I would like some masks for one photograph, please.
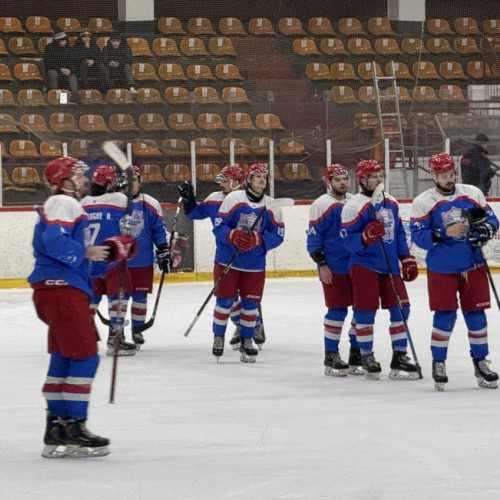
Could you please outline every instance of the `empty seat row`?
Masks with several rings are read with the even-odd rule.
[[[190,113],[170,113],[166,122],[161,113],[144,113],[139,116],[137,125],[132,115],[125,113],[114,113],[110,115],[107,123],[103,116],[99,114],[82,114],[78,120],[78,125],[74,114],[66,112],[55,112],[49,116],[49,129],[42,115],[34,114],[23,115],[26,121],[21,123],[24,130],[54,131],[58,133],[77,132],[107,132],[111,131],[118,132],[136,131],[140,129],[145,131],[186,130],[206,130],[210,131],[231,129],[236,130],[281,130],[285,129],[277,115],[269,113],[260,113],[255,116],[255,125],[249,113],[233,112],[227,114],[226,124],[218,113],[199,113],[196,122]],[[0,132],[20,132],[16,121],[10,114],[0,114]]]
[[[77,18],[63,17],[58,18],[54,24],[54,26],[47,16],[30,16],[26,19],[25,26],[26,30],[24,29],[20,20],[16,17],[0,17],[0,33],[22,33],[26,31],[37,34],[40,33],[54,33],[54,31],[79,32],[85,28],[95,33],[110,32],[115,31],[110,20],[106,18],[94,17],[90,18],[86,23],[82,24]]]

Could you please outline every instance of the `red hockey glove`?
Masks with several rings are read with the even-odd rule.
[[[362,234],[362,239],[365,244],[370,246],[374,244],[386,234],[385,231],[384,222],[381,220],[375,220],[377,221],[370,222],[365,228]]]
[[[252,243],[252,248],[250,249],[253,249],[263,245],[263,239],[261,235],[258,231],[253,231],[249,233]]]
[[[243,230],[237,229],[232,229],[227,236],[227,240],[231,243],[236,246],[237,249],[241,252],[246,252],[250,250],[255,247],[253,238],[251,233],[249,233]]]
[[[137,244],[133,237],[129,235],[123,236],[117,236],[111,237],[105,240],[102,245],[110,247],[110,253],[106,261],[109,263],[121,260],[129,260],[133,258],[136,254],[138,249]]]
[[[413,281],[417,278],[418,274],[418,269],[417,262],[415,257],[411,255],[408,255],[400,257],[400,261],[402,265],[402,276],[404,281],[409,282]]]

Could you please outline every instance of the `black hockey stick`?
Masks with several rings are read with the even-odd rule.
[[[394,278],[392,274],[389,257],[382,237],[379,241],[391,285],[395,298],[396,304],[404,325],[412,354],[419,379],[423,378],[421,366],[420,366],[406,318],[403,311],[399,294],[397,290]],[[372,196],[370,208],[373,220],[377,220],[376,218],[375,205],[380,197],[383,193],[384,186],[381,182],[375,189]]]
[[[133,332],[140,333],[152,327],[154,323],[159,303],[160,298],[166,272],[162,271],[160,279],[159,286],[154,305],[152,314],[149,320],[142,325],[137,326],[133,330]],[[180,197],[177,206],[175,214],[173,219],[171,237],[170,242],[168,247],[170,251],[174,237],[176,232],[177,222],[179,215],[182,203],[182,197]]]
[[[237,249],[233,255],[230,261],[223,270],[215,284],[207,297],[184,333],[184,336],[187,337],[210,300],[221,283],[223,279],[231,269],[236,259],[241,252]],[[273,200],[268,205],[263,207],[261,211],[249,230],[249,232],[253,231],[260,221],[267,210],[277,207],[286,206],[292,206],[294,203],[293,199],[287,198],[283,198],[279,199]]]
[[[104,317],[102,314],[99,310],[100,309],[96,309],[96,313],[100,320],[104,325],[109,326],[111,323],[109,319]]]

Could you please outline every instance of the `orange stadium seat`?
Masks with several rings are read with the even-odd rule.
[[[152,64],[141,62],[133,63],[132,66],[134,79],[137,81],[144,81],[151,80],[158,81],[159,79]]]
[[[284,179],[297,181],[302,180],[311,180],[312,178],[308,169],[307,165],[304,163],[298,163],[292,162],[294,163],[286,163],[283,168],[283,175]]]
[[[446,79],[462,79],[466,80],[467,78],[460,63],[456,61],[442,61],[439,66],[439,72],[442,77]]]
[[[309,79],[314,80],[333,80],[332,75],[328,66],[326,63],[318,62],[312,62],[307,64],[306,69],[306,75]]]
[[[270,20],[266,18],[260,17],[258,18],[253,18],[249,20],[248,27],[249,32],[255,35],[275,35],[276,33],[274,29]]]
[[[161,79],[168,81],[185,81],[188,79],[184,73],[183,67],[177,63],[161,63],[158,72]]]
[[[17,103],[11,91],[7,89],[1,89],[0,87],[0,106],[17,106]]]
[[[58,141],[53,141],[49,142],[43,141],[40,144],[40,155],[46,157],[58,157],[63,156],[62,142]]]
[[[397,87],[396,85],[396,94],[399,102],[400,101],[410,101],[413,99],[412,98],[409,91],[406,87],[398,85]],[[393,86],[389,87],[386,91],[388,96],[389,95],[394,95],[394,86]]]
[[[217,90],[213,87],[201,86],[195,88],[193,92],[194,100],[199,104],[215,104],[222,103],[218,95]]]
[[[412,71],[414,76],[420,80],[425,79],[441,79],[438,73],[433,62],[427,61],[417,61],[413,64]]]
[[[9,178],[7,173],[3,167],[2,170],[2,186],[3,190],[7,190],[12,188],[12,182]],[[3,158],[4,154],[4,150],[1,143],[0,144],[0,154]]]
[[[47,17],[43,16],[29,16],[26,20],[26,27],[29,32],[38,34],[43,33],[54,33],[50,21]]]
[[[374,35],[378,37],[380,36],[395,35],[395,33],[392,28],[391,23],[389,19],[385,17],[371,17],[368,21],[367,27],[369,32]]]
[[[58,133],[75,132],[79,132],[80,130],[77,125],[74,117],[72,113],[59,112],[55,112],[50,115],[49,124],[52,130]]]
[[[359,112],[354,115],[353,123],[355,127],[361,130],[365,130],[376,129],[379,125],[379,121],[376,115],[372,113]]]
[[[353,67],[351,63],[345,62],[338,62],[336,63],[332,63],[330,70],[331,75],[334,80],[357,80],[359,79],[355,72]]]
[[[144,57],[154,56],[153,55],[149,47],[148,41],[144,38],[140,37],[127,37],[126,41],[131,50],[132,56],[135,57],[141,56]]]
[[[218,79],[225,80],[244,80],[237,66],[233,64],[221,63],[216,65],[215,74]]]
[[[159,165],[155,163],[141,163],[139,166],[141,173],[141,181],[146,183],[149,182],[164,182],[165,180],[161,172]]]
[[[22,62],[24,63],[19,63],[15,64],[14,69],[14,76],[17,80],[24,81],[32,81],[37,80],[42,81],[43,79],[39,68],[36,64],[32,63],[26,63]]]
[[[0,63],[0,81],[10,81],[10,82],[14,81],[14,79],[11,74],[9,67],[6,64]]]
[[[104,119],[102,115],[98,114],[85,114],[80,116],[79,121],[79,128],[85,132],[109,132],[109,130]]]
[[[100,91],[96,89],[83,89],[78,91],[80,98],[79,104],[86,105],[104,105],[105,103]]]
[[[198,35],[211,35],[216,33],[213,27],[211,22],[209,18],[203,17],[196,17],[188,19],[188,30],[191,34]]]
[[[27,57],[34,56],[38,55],[38,51],[34,48],[33,42],[30,38],[23,36],[16,37],[10,37],[8,47],[11,53],[19,57]]]
[[[352,17],[346,17],[339,20],[338,28],[340,32],[345,35],[351,36],[358,35],[364,35],[366,34],[363,28],[359,19]]]
[[[221,154],[221,151],[217,148],[217,144],[215,139],[208,137],[196,137],[194,141],[196,153],[199,155],[214,155]]]
[[[500,35],[500,19],[485,19],[482,24],[482,28],[483,32],[487,35]]]
[[[398,80],[403,79],[414,79],[409,70],[406,64],[402,62],[395,62],[394,67],[395,75]],[[385,74],[388,76],[392,75],[392,67],[391,62],[388,62],[385,67]]]
[[[40,54],[44,54],[46,46],[51,43],[52,43],[52,36],[43,36],[38,39],[37,46],[38,52],[40,52]]]
[[[422,53],[429,53],[425,47],[423,42],[420,38],[412,37],[405,37],[401,42],[401,47],[402,51],[410,55]]]
[[[19,185],[32,184],[41,184],[41,180],[37,170],[33,167],[25,166],[18,166],[13,168],[12,175],[12,182]]]
[[[278,20],[278,30],[281,34],[289,36],[305,35],[306,34],[302,26],[300,19],[293,17],[285,17]]]
[[[169,35],[176,34],[184,34],[186,33],[182,26],[180,20],[174,17],[161,17],[158,21],[158,30],[162,33]]]
[[[376,100],[376,90],[374,86],[370,85],[362,85],[358,90],[358,97],[360,101],[366,104],[370,104],[375,102]]]
[[[45,100],[41,91],[37,89],[22,89],[18,91],[17,99],[20,106],[43,106],[47,105]]]
[[[56,26],[62,31],[69,33],[78,33],[82,31],[82,27],[80,22],[78,19],[69,17],[61,17],[56,20]]]
[[[96,17],[91,17],[88,22],[88,29],[93,33],[107,33],[114,32],[113,26],[110,20],[106,18]]]
[[[23,33],[26,31],[22,27],[22,25],[19,19],[15,17],[0,17],[0,32],[5,33]]]
[[[70,144],[70,151],[71,155],[77,158],[80,158],[87,155],[88,147],[91,142],[93,142],[88,139],[73,139]]]
[[[186,69],[186,75],[189,80],[193,80],[197,81],[204,80],[216,80],[209,66],[205,64],[189,64]]]
[[[142,104],[159,104],[164,103],[159,92],[156,88],[139,88],[135,97],[137,103]]]
[[[209,50],[211,54],[218,57],[227,56],[236,56],[237,54],[232,42],[230,38],[226,37],[212,37],[209,41]]]
[[[474,38],[465,36],[463,37],[456,37],[453,42],[454,49],[457,53],[464,54],[469,54],[482,53],[478,46]]]
[[[233,17],[226,17],[219,20],[219,32],[225,35],[245,35],[247,34],[240,19]]]
[[[39,114],[24,114],[19,117],[19,122],[23,124],[23,130],[28,132],[35,131],[41,131],[48,132],[49,130],[43,116]]]
[[[477,23],[475,19],[471,17],[459,17],[454,20],[454,26],[455,30],[458,34],[465,35],[480,35],[481,33],[478,27]]]
[[[161,156],[162,154],[156,145],[155,141],[149,140],[147,142],[143,141],[135,141],[132,146],[132,150],[133,156]]]
[[[0,113],[0,132],[13,132],[17,133],[20,132],[12,115],[4,113]]]
[[[112,88],[107,91],[106,96],[106,103],[116,105],[125,104],[130,104],[134,102],[133,96],[128,89],[122,88]]]
[[[35,157],[40,155],[39,154],[33,141],[29,140],[20,140],[16,139],[11,141],[9,145],[9,152],[10,156],[18,157],[29,156]]]
[[[196,165],[196,180],[204,182],[213,181],[215,180],[216,176],[220,173],[220,169],[217,164],[213,163],[201,163]]]
[[[188,156],[190,151],[188,145],[185,140],[177,138],[171,138],[169,139],[164,139],[162,142],[162,150],[166,155],[175,156]]]
[[[153,53],[158,56],[163,57],[175,57],[182,56],[178,49],[176,41],[172,38],[162,37],[158,37],[153,40],[152,47]]]
[[[348,86],[340,85],[342,86],[333,86],[331,89],[331,97],[334,102],[338,104],[358,103],[359,101],[355,96],[352,87]]]
[[[180,50],[183,55],[191,57],[207,56],[208,54],[204,43],[202,39],[198,37],[183,37],[180,43]]]
[[[412,96],[415,101],[438,101],[439,99],[435,91],[432,87],[423,85],[418,85],[413,88]]]
[[[109,116],[108,121],[109,127],[112,131],[117,132],[124,132],[137,131],[139,130],[135,123],[134,119],[131,114],[125,113],[114,113]]]
[[[380,77],[384,76],[382,70],[380,66],[377,62],[362,62],[358,65],[357,72],[360,78],[364,80],[372,80],[374,77],[374,65],[375,67],[377,76]]]
[[[427,40],[427,46],[428,52],[435,54],[453,53],[455,51],[451,47],[447,39],[443,37],[432,37]]]
[[[139,116],[138,123],[140,128],[145,131],[150,132],[156,132],[168,130],[162,115],[158,113],[143,113]]]
[[[235,154],[242,155],[249,154],[250,152],[244,140],[240,138],[226,138],[228,137],[222,139],[221,144],[221,149],[224,153],[228,154],[230,150],[230,145],[231,141],[234,141],[234,150]]]
[[[170,129],[179,131],[186,130],[198,130],[194,122],[192,115],[188,113],[170,113],[168,120],[168,125]]]
[[[216,113],[200,113],[198,117],[198,127],[203,130],[222,130],[226,129],[226,128],[220,115]]]
[[[251,138],[249,147],[251,151],[255,154],[260,155],[267,155],[269,152],[271,138],[260,136],[255,136]],[[277,147],[276,144],[273,149],[275,154],[280,153]]]
[[[376,53],[383,55],[401,54],[402,52],[400,48],[396,39],[384,37],[380,37],[375,40],[374,48]]]
[[[230,112],[227,117],[226,122],[229,128],[235,130],[255,130],[251,117],[248,113],[236,112]]]
[[[347,55],[348,51],[345,48],[343,41],[339,38],[331,37],[326,38],[322,38],[320,44],[320,49],[323,54],[328,55]]]
[[[72,93],[68,90],[64,89],[51,89],[50,91],[49,89],[47,96],[47,100],[48,104],[53,105],[59,105],[61,104],[61,100],[66,101],[62,103],[65,105],[70,102],[71,94]],[[65,98],[61,99],[61,94],[65,94],[66,96]]]
[[[478,60],[474,60],[467,63],[467,75],[474,79],[481,79],[485,78],[489,76],[489,69],[487,65],[484,61]]]
[[[232,104],[236,104],[249,103],[251,102],[246,93],[245,89],[238,87],[224,87],[222,90],[222,100],[227,103]]]
[[[319,55],[321,54],[316,45],[314,39],[310,38],[298,38],[293,41],[292,48],[293,52],[298,55],[302,56]]]
[[[327,35],[334,35],[334,30],[331,23],[329,19],[325,17],[313,17],[308,20],[308,30],[311,34],[316,35],[322,36]]]
[[[169,163],[165,165],[164,172],[164,176],[167,181],[168,182],[176,184],[191,179],[191,173],[188,165],[181,163]]]
[[[286,137],[279,140],[279,149],[282,154],[303,154],[306,150],[305,146],[294,138]]]
[[[284,130],[285,128],[281,123],[279,116],[275,114],[269,113],[261,113],[256,116],[255,123],[258,129],[265,130]]]
[[[461,88],[456,85],[451,85],[445,84],[447,85],[441,85],[439,89],[439,98],[444,101],[465,102],[468,101],[463,94]]]
[[[0,37],[0,56],[7,56],[9,53],[5,46],[4,42]]]
[[[356,55],[373,55],[374,53],[373,49],[370,42],[367,38],[357,37],[350,37],[347,44],[347,49],[351,54]]]
[[[438,18],[428,19],[426,25],[428,33],[435,35],[450,34],[454,34],[453,30],[451,29],[449,24],[447,20]]]
[[[182,87],[174,86],[176,87],[167,87],[165,90],[165,101],[170,104],[188,104],[191,102],[190,97],[190,93],[186,88]]]

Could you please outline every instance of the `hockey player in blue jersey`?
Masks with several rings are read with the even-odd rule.
[[[129,225],[126,216],[128,201],[126,194],[114,191],[114,185],[117,180],[116,167],[108,165],[99,165],[92,171],[90,193],[81,202],[89,217],[89,226],[91,233],[91,242],[98,244],[111,237],[121,235],[129,231]],[[107,355],[113,355],[114,343],[114,335],[118,314],[124,317],[127,307],[126,301],[122,301],[121,312],[118,312],[120,279],[119,267],[116,262],[106,267],[100,275],[93,278],[93,295],[90,309],[95,313],[103,295],[108,295],[108,307],[111,324],[109,330]],[[118,354],[122,356],[136,354],[136,345],[126,341],[123,333],[120,338]],[[125,278],[125,294],[130,293],[133,288],[128,268]]]
[[[267,252],[280,245],[284,238],[284,226],[280,208],[264,209],[273,199],[263,193],[267,185],[268,171],[266,165],[254,164],[248,168],[245,181],[245,190],[234,191],[226,196],[215,219],[214,233],[216,238],[216,250],[213,282],[217,282],[226,267],[232,262],[231,268],[223,278],[215,292],[216,300],[213,323],[214,342],[212,353],[218,358],[223,354],[225,333],[231,308],[237,296],[241,297],[242,309],[240,318],[241,334],[240,359],[244,362],[254,362],[258,352],[253,346],[252,339],[254,335],[257,315],[264,288],[266,259]]]
[[[221,189],[212,193],[201,202],[196,202],[193,185],[187,181],[179,186],[179,191],[183,199],[184,210],[187,217],[192,220],[202,220],[208,218],[215,224],[215,219],[221,205],[228,194],[236,190],[240,189],[244,179],[244,174],[243,170],[240,166],[232,165],[226,165],[216,177],[215,182],[219,184]],[[230,343],[236,351],[240,346],[240,334],[241,328],[239,324],[241,312],[241,300],[237,297],[231,308],[230,317],[236,328]],[[254,337],[256,344],[260,345],[265,342],[260,315],[258,315]]]
[[[409,316],[410,304],[403,280],[412,282],[419,275],[415,257],[410,254],[405,232],[399,213],[399,206],[396,199],[387,193],[373,207],[371,199],[375,189],[383,180],[383,169],[376,160],[363,160],[356,165],[355,175],[362,191],[354,196],[344,205],[342,212],[342,234],[346,249],[350,252],[349,269],[353,290],[354,319],[356,324],[356,336],[362,359],[362,365],[366,378],[379,380],[381,367],[374,357],[373,350],[373,330],[376,312],[380,302],[383,309],[389,309],[391,323],[389,330],[393,353],[389,378],[394,379],[417,380],[418,376],[416,366],[410,362],[406,353],[408,341],[405,326],[398,307],[380,241],[385,247],[389,261],[390,268],[405,318]],[[400,273],[400,261],[402,266],[402,279]]]
[[[443,390],[448,380],[445,366],[450,338],[456,321],[459,297],[464,319],[468,329],[468,335],[475,376],[480,387],[498,388],[498,374],[491,370],[486,359],[488,352],[487,321],[485,310],[490,307],[490,297],[486,267],[481,249],[498,231],[499,221],[487,203],[483,194],[477,187],[465,184],[457,184],[455,163],[448,153],[440,153],[430,157],[428,167],[436,185],[415,198],[412,204],[410,227],[413,242],[427,252],[426,261],[430,309],[434,312],[431,340],[432,372],[436,390]]]
[[[309,225],[307,233],[307,250],[311,257],[318,266],[319,277],[322,284],[327,312],[324,318],[325,375],[338,376],[345,376],[349,374],[363,374],[358,370],[361,365],[360,351],[357,345],[355,328],[354,323],[349,332],[350,348],[349,365],[340,358],[339,345],[343,325],[348,311],[348,307],[352,305],[352,292],[348,269],[349,252],[345,248],[340,234],[341,226],[341,214],[343,206],[353,195],[347,192],[349,184],[349,176],[346,168],[338,163],[325,167],[322,179],[327,191],[312,203],[309,213]]]
[[[47,417],[42,456],[49,458],[91,456],[103,456],[109,453],[109,439],[89,433],[86,426],[92,384],[97,371],[99,361],[97,344],[98,336],[90,310],[91,284],[91,262],[101,262],[109,258],[110,248],[107,244],[101,245],[92,244],[89,238],[89,220],[79,201],[84,192],[87,180],[84,174],[86,166],[73,157],[63,157],[52,160],[44,169],[44,179],[53,193],[38,212],[40,217],[35,227],[33,243],[35,260],[34,269],[28,279],[34,291],[33,300],[38,315],[48,326],[48,351],[50,355],[50,363],[43,390],[47,405]]]
[[[158,265],[162,271],[169,274],[172,264],[169,247],[167,231],[160,204],[155,198],[141,191],[141,172],[138,166],[133,166],[132,207],[132,213],[130,219],[130,235],[136,240],[138,251],[134,258],[127,262],[127,266],[131,280],[131,315],[132,337],[137,349],[144,344],[144,335],[136,329],[145,323],[147,308],[147,294],[152,293],[153,283],[154,246],[156,250]],[[128,302],[129,296],[125,296]]]

